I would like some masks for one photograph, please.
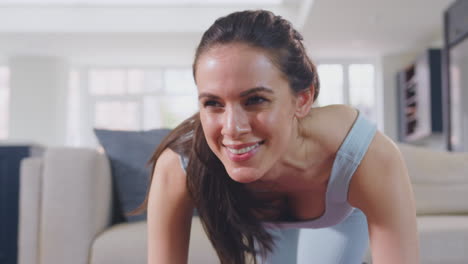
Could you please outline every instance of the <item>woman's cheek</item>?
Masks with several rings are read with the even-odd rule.
[[[206,139],[207,138],[208,142],[212,141],[217,141],[221,135],[220,130],[221,132],[221,126],[219,125],[218,118],[215,116],[206,115],[201,118],[201,120]],[[213,142],[209,145],[211,145],[215,142]]]
[[[214,132],[220,130],[221,126],[220,119],[220,115],[216,115],[212,114],[207,116],[205,122],[206,120],[206,124],[210,130]]]
[[[279,120],[281,120],[280,116],[278,116],[282,113],[272,112],[267,112],[269,113],[264,113],[258,117],[259,122],[265,126],[270,126],[273,124],[277,124]]]

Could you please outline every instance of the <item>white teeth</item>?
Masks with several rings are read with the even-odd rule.
[[[244,148],[240,149],[235,149],[227,147],[227,148],[231,153],[236,154],[243,154],[248,152],[259,146],[259,143],[255,143],[257,144]]]

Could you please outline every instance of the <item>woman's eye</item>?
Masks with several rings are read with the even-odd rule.
[[[253,105],[260,104],[267,101],[268,100],[264,98],[259,96],[255,96],[248,98],[246,102],[246,105]]]
[[[205,101],[203,104],[204,107],[219,107],[222,105],[218,102],[213,100],[207,100],[209,101]]]

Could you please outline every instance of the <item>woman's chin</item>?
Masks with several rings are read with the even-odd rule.
[[[256,181],[257,180],[251,177],[231,177],[231,179],[237,182],[246,184],[249,183]]]
[[[250,183],[256,181],[261,177],[255,170],[244,168],[237,168],[235,169],[234,169],[228,173],[231,179],[237,182],[242,183]]]

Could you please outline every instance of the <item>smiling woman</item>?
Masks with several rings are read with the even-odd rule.
[[[320,86],[315,65],[311,62],[303,45],[301,34],[294,29],[289,22],[271,12],[259,10],[238,12],[220,18],[205,32],[197,49],[193,66],[194,77],[197,85],[199,112],[186,120],[170,133],[153,154],[153,174],[147,197],[138,211],[148,209],[148,263],[186,263],[192,211],[195,207],[221,262],[241,264],[247,263],[246,256],[252,256],[254,262],[281,263],[360,263],[371,239],[373,261],[378,264],[393,263],[411,264],[418,263],[418,247],[414,204],[406,170],[398,150],[389,139],[376,130],[376,126],[352,107],[341,105],[311,108],[318,96]]]
[[[200,117],[205,137],[210,148],[221,161],[231,178],[238,182],[246,183],[254,181],[260,178],[265,179],[264,174],[271,168],[281,155],[282,150],[286,149],[289,144],[295,144],[290,141],[294,126],[295,103],[294,96],[290,90],[288,81],[272,62],[267,53],[260,49],[250,47],[249,45],[236,43],[215,48],[204,54],[198,59],[195,76],[200,96]]]

